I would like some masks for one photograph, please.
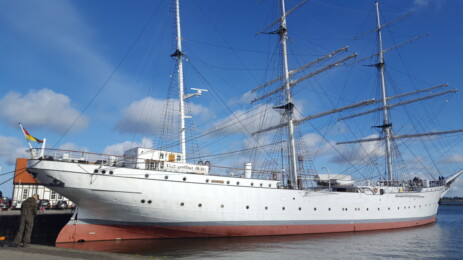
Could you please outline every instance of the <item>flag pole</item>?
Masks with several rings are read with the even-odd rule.
[[[24,129],[21,123],[19,123],[19,125],[25,137],[30,148],[33,149],[33,148],[29,141],[27,137]]]

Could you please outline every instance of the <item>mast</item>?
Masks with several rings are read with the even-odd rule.
[[[389,112],[385,80],[384,71],[385,64],[384,61],[383,48],[382,41],[381,26],[379,12],[379,5],[378,1],[375,2],[376,10],[377,24],[377,28],[379,47],[379,61],[377,65],[376,65],[380,73],[381,83],[381,87],[383,107],[383,125],[379,127],[381,127],[385,133],[385,143],[387,170],[387,180],[391,181],[393,178],[392,155],[391,154],[391,129],[392,125],[389,119]]]
[[[281,23],[279,33],[281,40],[280,40],[282,48],[283,56],[284,83],[286,95],[286,105],[284,105],[285,112],[287,117],[288,130],[289,142],[289,160],[290,172],[292,177],[293,187],[295,189],[299,189],[298,185],[297,180],[296,153],[295,143],[294,136],[294,124],[293,119],[294,113],[291,92],[291,86],[290,75],[288,66],[287,47],[287,38],[286,17],[285,4],[284,0],[281,0],[282,15],[281,19]]]
[[[181,39],[180,15],[180,9],[179,0],[175,0],[176,15],[177,43],[177,47],[175,52],[170,56],[176,58],[178,62],[178,86],[179,92],[180,128],[180,145],[182,157],[180,162],[186,163],[186,157],[185,130],[186,132],[185,126],[185,122],[184,99],[184,91],[183,68],[183,57],[184,55],[182,51]]]

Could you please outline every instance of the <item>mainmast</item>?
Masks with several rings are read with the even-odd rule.
[[[380,20],[379,9],[379,5],[378,1],[375,2],[376,10],[377,24],[377,28],[379,47],[379,63],[376,65],[380,73],[381,83],[381,87],[383,107],[383,125],[379,127],[381,127],[385,133],[386,154],[387,172],[387,180],[391,181],[393,178],[392,155],[391,154],[391,129],[392,125],[389,119],[389,112],[385,80],[384,69],[385,65],[384,60],[382,40],[381,25]]]
[[[186,161],[186,157],[185,130],[186,132],[185,125],[185,120],[184,97],[184,91],[183,68],[183,57],[184,55],[182,51],[181,39],[180,15],[180,11],[179,0],[175,0],[176,15],[177,43],[177,47],[175,52],[171,56],[177,58],[178,64],[178,79],[179,99],[180,121],[180,144],[182,157],[181,160],[184,164]]]
[[[296,152],[294,134],[294,124],[293,119],[294,113],[291,92],[291,86],[290,75],[288,65],[287,48],[287,44],[286,42],[287,38],[286,17],[285,4],[284,0],[281,0],[282,15],[281,19],[281,23],[279,33],[281,39],[281,43],[283,55],[284,84],[286,95],[286,105],[284,105],[285,112],[287,117],[288,130],[289,140],[289,158],[290,172],[292,177],[293,187],[296,189],[300,188],[298,187],[297,176],[298,178],[296,163]]]

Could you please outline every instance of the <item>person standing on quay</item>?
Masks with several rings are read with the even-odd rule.
[[[39,194],[35,194],[23,202],[21,206],[21,214],[20,227],[14,241],[10,246],[17,247],[21,243],[23,243],[23,247],[27,247],[30,243],[30,239],[33,227],[35,217],[37,213],[37,202],[36,202],[39,198]]]

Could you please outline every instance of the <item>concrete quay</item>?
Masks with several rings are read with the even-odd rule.
[[[102,252],[86,251],[64,248],[58,248],[49,246],[35,245],[33,244],[28,247],[24,248],[20,247],[10,247],[7,245],[3,247],[0,247],[0,253],[1,259],[8,259],[13,260],[17,259],[38,260],[48,260],[71,259],[87,259],[104,260],[133,259],[155,259],[157,258],[142,256],[121,254],[115,253],[106,253]]]

